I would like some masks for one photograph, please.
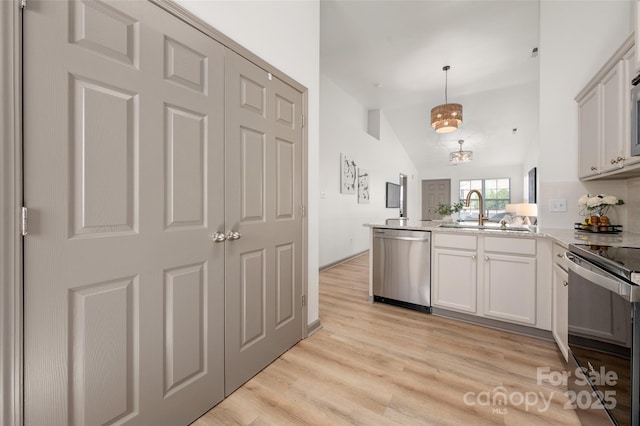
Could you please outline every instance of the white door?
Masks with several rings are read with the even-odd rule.
[[[25,425],[184,424],[199,416],[223,397],[223,315],[224,244],[212,244],[210,236],[223,227],[223,47],[147,1],[108,2],[98,1],[67,2],[30,0],[24,15],[24,140],[25,201],[31,212],[31,232],[25,239],[25,336]]]
[[[225,320],[225,393],[230,393],[296,343],[302,338],[302,211],[302,94],[262,69],[231,51],[227,51],[225,62],[226,94],[225,126],[226,138],[226,221],[228,230],[238,233],[226,241]]]

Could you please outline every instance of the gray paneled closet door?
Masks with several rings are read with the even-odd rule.
[[[25,199],[31,211],[31,232],[25,239],[25,424],[30,425],[92,425],[117,423],[171,425],[186,424],[223,398],[224,244],[212,244],[210,237],[216,231],[224,231],[223,46],[146,1],[98,2],[29,1],[24,14]],[[282,263],[291,257],[286,245],[276,245]],[[284,159],[290,147],[282,142]]]
[[[302,161],[302,94],[257,66],[227,49],[225,64],[226,94],[225,124],[226,174],[225,184],[226,202],[225,218],[227,229],[239,232],[240,239],[226,241],[225,318],[225,393],[229,394],[302,338]]]

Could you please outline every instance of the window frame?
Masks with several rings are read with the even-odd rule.
[[[466,199],[466,193],[474,189],[478,189],[482,194],[484,202],[483,206],[486,213],[488,204],[493,203],[497,203],[498,205],[504,202],[504,205],[511,203],[512,189],[512,185],[511,178],[507,177],[500,178],[480,178],[476,179],[472,178],[468,179],[459,179],[458,184],[458,191],[461,201]],[[496,181],[496,192],[504,188],[498,188],[497,181],[501,180],[506,180],[508,183],[508,198],[487,198],[487,188],[486,181]],[[478,213],[478,201],[477,198],[471,200],[470,206],[469,208],[471,212]],[[488,216],[491,217],[491,216],[505,211],[504,207],[497,209],[490,209]],[[468,189],[462,189],[461,186],[463,182],[469,182]],[[473,182],[480,181],[481,188],[474,188]]]

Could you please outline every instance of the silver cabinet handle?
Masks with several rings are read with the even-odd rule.
[[[476,255],[473,255],[471,256],[472,260],[476,260],[477,256],[476,258]]]
[[[568,286],[568,281],[564,280],[563,281],[563,286]]]
[[[241,238],[242,236],[240,232],[236,231],[229,231],[226,236],[226,239],[229,240],[237,240]]]
[[[485,261],[489,261],[491,259],[487,256],[485,256]]]
[[[615,164],[621,160],[616,161],[615,159],[611,159],[610,162],[612,165]]]
[[[591,171],[596,171],[597,169],[597,167],[593,166],[590,167]]]
[[[225,241],[227,237],[226,236],[225,234],[220,232],[217,232],[212,235],[211,240],[216,243],[220,243]]]

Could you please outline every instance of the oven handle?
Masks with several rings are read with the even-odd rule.
[[[593,270],[585,268],[584,266],[580,265],[580,262],[586,262],[569,252],[565,252],[565,258],[570,261],[567,264],[568,269],[591,282],[617,294],[627,301],[634,302],[640,300],[640,292],[636,291],[631,287],[638,287],[636,286],[632,286],[615,278],[610,278],[607,272],[590,263],[588,264]]]

